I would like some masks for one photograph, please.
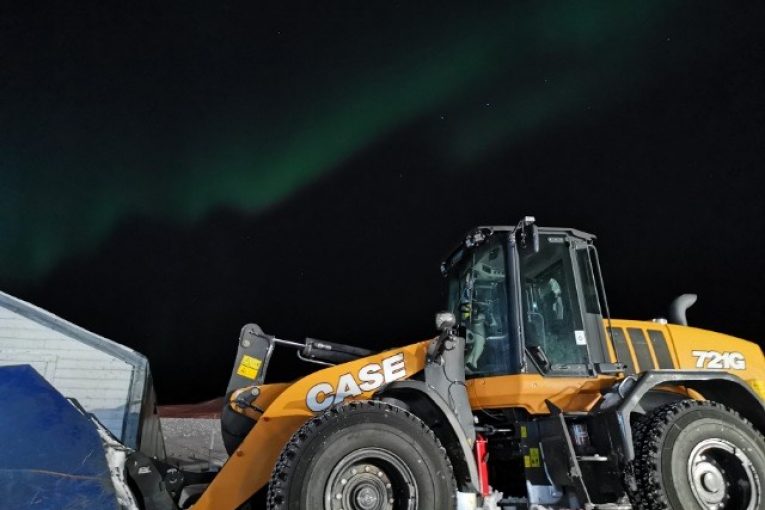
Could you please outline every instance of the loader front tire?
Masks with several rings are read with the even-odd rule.
[[[456,487],[451,464],[445,450],[428,426],[418,418],[400,407],[377,401],[360,401],[337,406],[308,422],[295,434],[283,450],[275,468],[268,489],[268,510],[379,510],[454,509],[456,504]]]
[[[682,400],[658,408],[638,422],[634,430],[635,457],[632,467],[636,485],[630,495],[634,510],[706,510],[713,509],[757,510],[765,508],[765,441],[760,433],[734,411],[716,402],[689,400]]]

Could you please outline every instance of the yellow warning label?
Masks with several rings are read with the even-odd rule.
[[[257,377],[260,368],[262,364],[262,360],[252,357],[248,355],[244,355],[237,370],[237,374],[243,377],[253,380]]]
[[[529,454],[531,467],[539,467],[541,466],[539,449],[537,448],[530,448],[529,450]]]
[[[524,424],[522,427],[521,425],[520,432],[521,438],[527,438],[527,428]]]
[[[531,466],[531,461],[529,455],[524,455],[524,467],[526,468],[530,468]]]

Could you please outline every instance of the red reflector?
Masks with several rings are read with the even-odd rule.
[[[481,494],[485,497],[490,494],[488,467],[488,458],[487,445],[488,441],[481,435],[479,434],[476,439],[475,450],[476,461],[478,470],[478,474]]]

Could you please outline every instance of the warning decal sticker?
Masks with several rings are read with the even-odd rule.
[[[239,366],[237,370],[237,374],[243,377],[253,380],[257,377],[259,371],[262,364],[262,360],[252,357],[248,355],[244,355]]]

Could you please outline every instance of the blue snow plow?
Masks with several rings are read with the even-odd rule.
[[[119,491],[115,486],[107,455],[110,451],[103,435],[92,419],[63,396],[29,365],[0,366],[0,503],[4,510],[119,510],[126,506],[120,503]]]

